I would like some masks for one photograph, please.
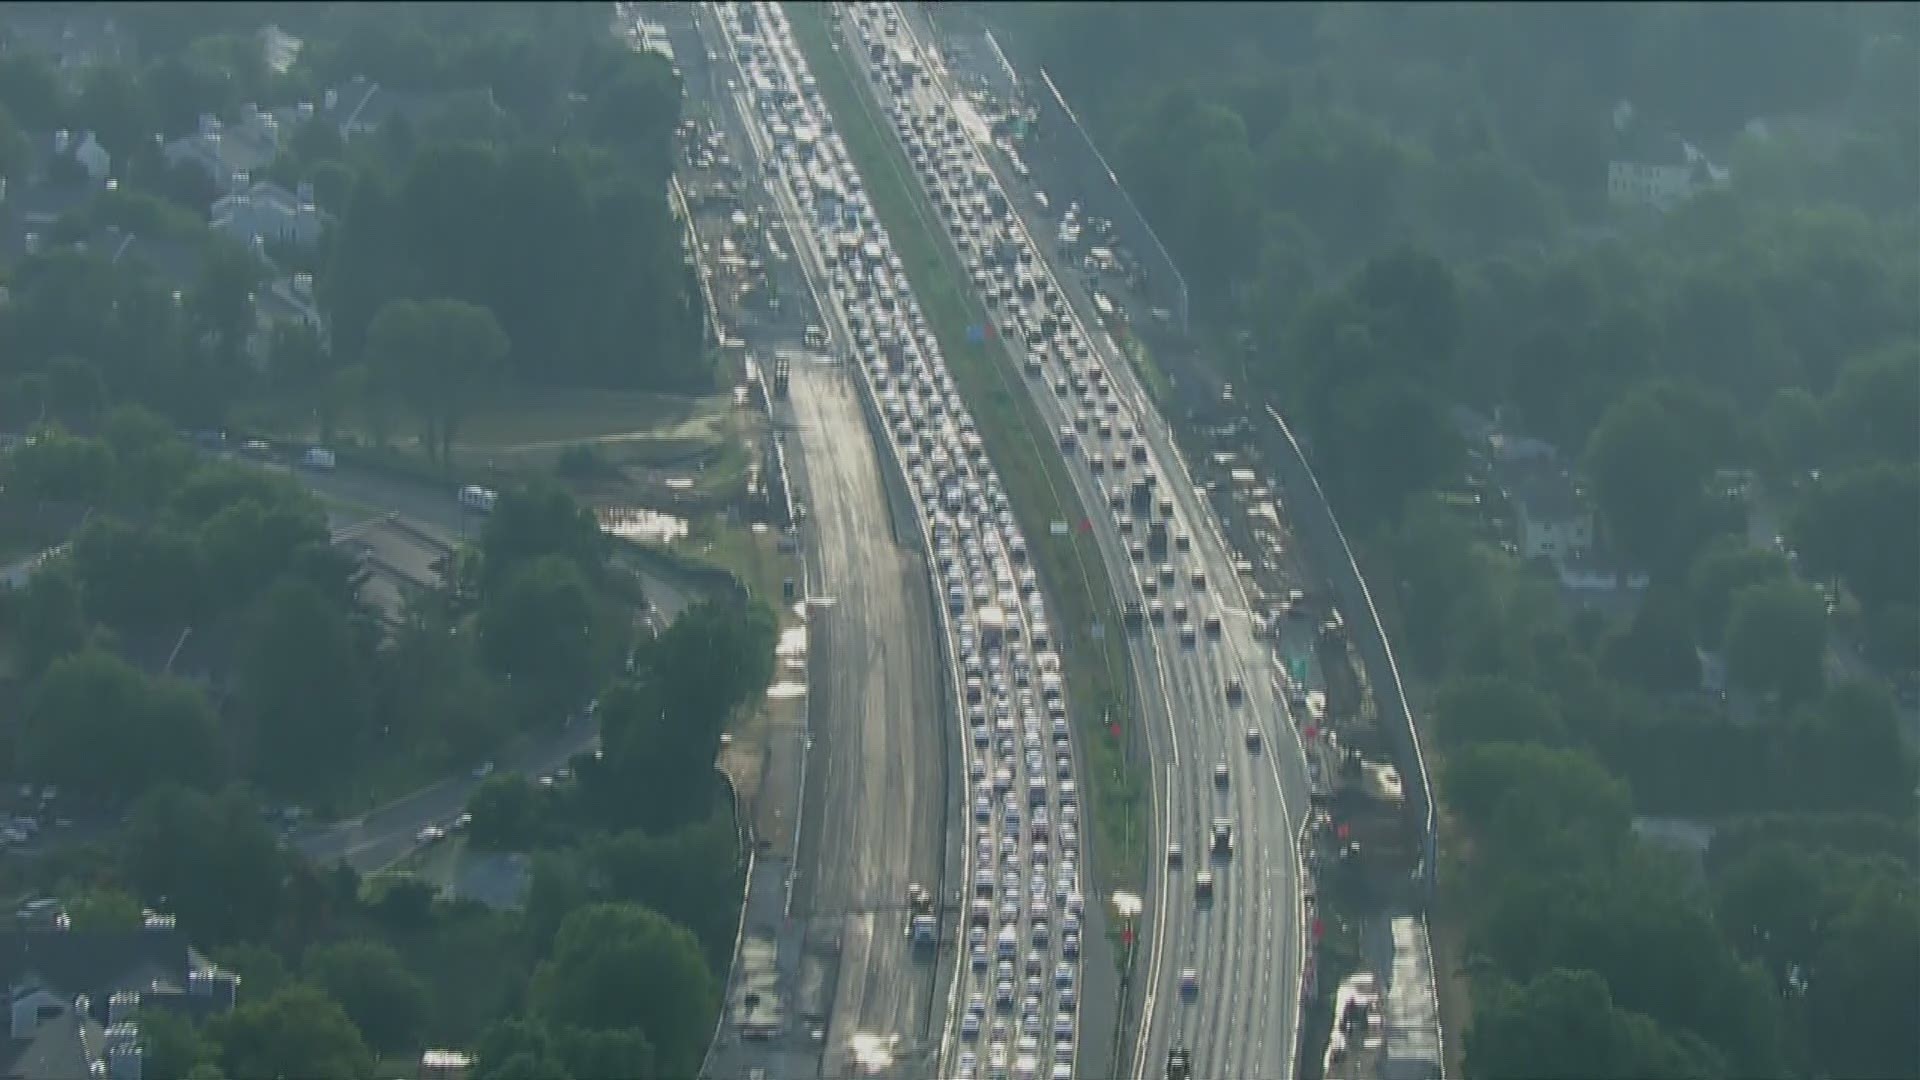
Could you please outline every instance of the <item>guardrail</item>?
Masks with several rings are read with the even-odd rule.
[[[1290,453],[1280,456],[1274,466],[1293,472],[1292,482],[1282,475],[1296,527],[1304,520],[1313,522],[1322,533],[1321,556],[1336,544],[1342,558],[1330,561],[1329,578],[1347,611],[1364,610],[1367,618],[1347,620],[1368,671],[1386,670],[1391,685],[1374,689],[1382,727],[1400,759],[1407,795],[1422,823],[1421,859],[1422,917],[1437,888],[1437,820],[1431,794],[1431,781],[1398,668],[1370,591],[1348,541],[1303,450],[1284,418],[1270,405],[1264,409],[1283,438]],[[1440,1061],[1444,1080],[1444,1032],[1435,1028],[1441,1047]],[[1431,939],[1427,940],[1427,968],[1433,970]],[[1296,1039],[1304,1037],[1304,1028],[1297,1028]],[[1311,515],[1302,519],[1303,504]]]
[[[736,828],[737,843],[746,854],[743,893],[735,939],[731,954],[733,958],[723,988],[723,994],[715,1028],[698,1074],[702,1078],[712,1077],[713,1066],[726,1028],[734,988],[738,978],[739,959],[748,907],[747,898],[752,888],[756,857],[750,821],[743,811],[737,786],[731,774],[716,764],[716,770],[725,781],[732,804]]]

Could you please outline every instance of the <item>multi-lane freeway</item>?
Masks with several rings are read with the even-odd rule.
[[[971,280],[1006,345],[1010,370],[1020,371],[1068,460],[1083,507],[1094,522],[1117,595],[1139,602],[1143,624],[1134,645],[1154,769],[1155,818],[1165,844],[1153,861],[1149,938],[1137,974],[1141,1033],[1129,1075],[1158,1075],[1174,1047],[1186,1049],[1196,1076],[1287,1076],[1292,1065],[1300,954],[1295,826],[1307,793],[1297,736],[1268,680],[1268,647],[1259,641],[1226,544],[1155,411],[1072,273],[1056,275],[1049,264],[1061,253],[1033,195],[1005,177],[1008,161],[992,150],[988,124],[955,94],[932,44],[911,13],[891,4],[843,7],[841,56],[854,58],[872,92],[872,116],[897,135],[912,179],[928,196],[919,208],[925,223],[951,238],[961,273]],[[1168,521],[1174,549],[1162,559],[1145,537],[1154,519]],[[1144,507],[1133,502],[1128,487],[1149,474],[1159,478]],[[1210,850],[1219,825],[1227,826],[1232,851],[1217,858]]]
[[[719,4],[711,9],[737,74],[731,88],[764,185],[782,216],[824,318],[815,336],[843,367],[793,366],[788,383],[815,522],[827,517],[843,541],[822,546],[821,586],[839,608],[842,590],[860,596],[875,638],[839,660],[812,712],[821,731],[838,730],[848,746],[810,767],[814,775],[844,767],[818,785],[831,805],[818,811],[813,907],[844,910],[839,985],[824,1073],[1071,1076],[1076,1049],[1081,892],[1076,758],[1038,580],[1026,563],[1026,545],[887,236],[866,208],[863,188],[777,4]],[[875,420],[913,511],[903,528],[933,559],[939,625],[951,682],[946,696],[889,675],[891,666],[914,663],[911,616],[888,617],[873,578],[912,571],[884,537],[878,475],[855,430],[858,405]],[[942,737],[957,744],[953,830],[966,835],[964,858],[943,865],[939,844],[918,839],[913,805],[941,807]],[[964,723],[949,725],[948,695],[960,702]]]

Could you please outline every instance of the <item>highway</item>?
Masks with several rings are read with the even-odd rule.
[[[766,178],[786,212],[802,263],[818,295],[825,295],[835,352],[860,379],[871,414],[891,425],[893,457],[917,509],[914,526],[935,558],[948,592],[940,611],[955,691],[965,702],[974,858],[965,861],[964,882],[945,880],[936,891],[946,955],[966,952],[924,1007],[916,1028],[840,1034],[851,1054],[825,1063],[828,1074],[987,1075],[1070,1075],[1076,1050],[1080,896],[1078,796],[1063,686],[1050,645],[1040,584],[1025,563],[1025,543],[888,239],[865,208],[863,189],[777,4],[716,5],[741,76],[737,84],[758,156],[774,165]],[[856,783],[885,798],[903,790],[901,778],[875,771],[871,749],[857,761]],[[793,374],[796,425],[834,424],[830,413],[808,416],[800,396],[811,372]],[[845,552],[849,574],[887,569],[886,552]],[[873,881],[857,864],[875,856],[858,840],[841,871],[853,884]],[[928,723],[929,701],[894,705],[893,725]],[[888,991],[884,980],[850,990],[843,970],[840,1007]],[[965,997],[967,1022],[957,1032],[946,1024]],[[868,896],[874,907],[900,907],[900,897]],[[822,843],[848,844],[829,822]],[[857,470],[847,470],[837,486],[858,488]],[[860,943],[843,942],[843,968]],[[1046,763],[1050,719],[1053,767]]]
[[[1100,437],[1100,419],[1137,430],[1150,470],[1162,479],[1156,496],[1172,499],[1174,531],[1191,534],[1191,554],[1174,560],[1173,589],[1156,588],[1168,608],[1185,601],[1196,621],[1209,609],[1223,618],[1220,642],[1180,645],[1173,617],[1136,637],[1135,657],[1145,702],[1158,697],[1172,721],[1147,724],[1154,766],[1155,819],[1165,841],[1153,861],[1149,938],[1137,972],[1142,1031],[1130,1076],[1157,1076],[1172,1046],[1188,1048],[1196,1077],[1282,1077],[1290,1074],[1297,1007],[1300,926],[1295,830],[1307,800],[1303,752],[1269,679],[1269,649],[1259,640],[1226,543],[1126,360],[1097,323],[1076,272],[1053,273],[1052,223],[1040,218],[1030,194],[1005,177],[1008,161],[990,146],[987,125],[959,100],[912,14],[885,4],[845,10],[843,55],[864,59],[879,121],[930,153],[914,166],[928,194],[959,212],[945,223],[970,271],[1003,222],[1011,239],[1031,252],[1029,271],[1037,282],[1051,281],[1066,304],[1051,309],[1070,326],[1063,339],[1087,341],[1085,356],[1040,332],[1031,339],[1045,362],[1038,376],[1025,379],[1049,424],[1071,430],[1086,416],[1092,419],[1068,456],[1086,514],[1094,522],[1118,596],[1144,598],[1137,580],[1159,575],[1136,556],[1109,501],[1110,489],[1130,473],[1091,465],[1126,441]],[[1049,310],[1043,286],[1028,300],[1012,295],[990,302],[1013,371],[1021,370],[1030,346],[1019,320],[1037,327]],[[1195,902],[1195,877],[1215,817],[1234,821],[1237,847],[1230,862],[1215,866],[1217,899],[1210,905]],[[868,49],[873,40],[914,51],[933,76],[888,95]],[[956,112],[964,138],[946,141],[914,130],[913,119],[941,127]],[[999,217],[981,196],[996,189],[1035,220]],[[1183,867],[1167,868],[1165,843],[1184,848]],[[1231,679],[1245,687],[1244,703],[1231,704],[1224,689]],[[1224,790],[1214,782],[1214,767],[1224,761],[1230,774]],[[1259,729],[1263,752],[1248,751],[1248,728]],[[1207,589],[1191,589],[1191,570],[1204,570]],[[1182,972],[1195,975],[1195,993],[1182,994]]]
[[[917,526],[900,529],[852,372],[829,356],[803,349],[798,333],[775,325],[740,329],[763,362],[777,354],[790,362],[788,401],[775,404],[775,418],[785,430],[790,480],[807,501],[809,748],[796,865],[787,917],[802,926],[799,950],[837,941],[835,989],[815,1067],[823,1076],[848,1074],[849,1047],[873,1042],[896,1048],[926,1044],[924,1026],[936,989],[935,966],[911,950],[902,903],[911,883],[938,884],[948,859],[946,771],[952,768],[944,735],[952,713]],[[792,199],[780,187],[748,181],[742,204],[786,223],[798,265],[786,268],[808,296],[814,317],[837,326],[837,309],[819,294],[816,257]],[[713,111],[749,176],[759,176],[771,149],[760,135],[751,103],[736,91],[722,91]],[[722,22],[704,8],[698,13],[702,34],[737,87],[746,82]],[[778,1076],[781,1059],[768,1052],[742,1059]],[[783,970],[798,967],[799,956],[782,957]]]

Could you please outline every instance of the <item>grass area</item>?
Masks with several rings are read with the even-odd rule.
[[[748,526],[725,525],[709,519],[689,528],[689,537],[678,545],[680,551],[699,561],[730,571],[747,586],[753,596],[764,601],[786,622],[786,605],[782,600],[782,581],[789,576],[798,579],[800,568],[795,558],[778,550],[778,533],[772,529],[757,531]]]
[[[519,391],[469,420],[460,433],[459,447],[478,451],[509,450],[528,445],[576,442],[619,442],[640,439],[697,438],[710,431],[730,401],[724,394],[693,397],[614,391]]]
[[[560,454],[571,446],[590,446],[610,465],[639,468],[685,467],[691,475],[700,464],[726,463],[734,428],[729,419],[735,410],[729,393],[693,397],[617,391],[553,391],[517,391],[475,414],[462,427],[452,455],[457,469],[514,472],[551,472]],[[358,455],[377,457],[386,466],[410,472],[425,468],[441,480],[447,471],[425,460],[417,425],[401,413],[390,420],[387,450],[374,450],[373,426],[364,415],[348,415],[337,424],[333,443],[341,450],[359,446]],[[246,426],[273,439],[299,444],[318,440],[318,423],[307,404],[263,399],[243,410]]]
[[[1173,387],[1168,375],[1154,360],[1151,353],[1137,335],[1129,334],[1117,340],[1119,345],[1128,357],[1134,371],[1154,403],[1164,409],[1173,401]]]
[[[1144,827],[1141,817],[1141,788],[1129,765],[1125,740],[1114,738],[1106,724],[1131,725],[1132,717],[1128,654],[1118,606],[1105,580],[1096,540],[1076,529],[1063,538],[1051,535],[1051,521],[1079,522],[1084,516],[1050,430],[1000,345],[970,345],[966,328],[993,324],[968,287],[962,266],[938,226],[936,214],[891,133],[866,96],[859,73],[833,44],[824,6],[791,4],[786,11],[821,92],[839,123],[849,154],[859,167],[877,216],[885,223],[951,373],[968,403],[1024,532],[1051,605],[1087,771],[1099,893],[1123,886],[1138,889],[1144,877]],[[1096,624],[1106,627],[1104,639],[1096,639],[1089,629]]]

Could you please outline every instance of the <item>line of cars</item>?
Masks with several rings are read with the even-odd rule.
[[[1155,932],[1179,924],[1165,952],[1182,966],[1166,988],[1189,1006],[1201,997],[1202,972],[1219,990],[1203,1014],[1183,1008],[1160,1034],[1173,1033],[1169,1054],[1191,1033],[1220,1074],[1269,1074],[1279,1063],[1267,1044],[1251,1049],[1246,1027],[1269,1022],[1271,973],[1246,957],[1281,947],[1287,917],[1272,910],[1290,903],[1263,866],[1291,866],[1291,832],[1277,770],[1270,761],[1251,767],[1262,754],[1266,686],[1247,687],[1237,637],[1227,641],[1215,590],[1233,591],[1233,581],[1209,582],[1206,552],[1180,524],[1188,500],[1184,493],[1161,489],[1155,468],[1161,455],[1144,427],[1160,421],[1116,373],[1124,363],[1113,343],[1093,340],[984,154],[991,125],[939,85],[934,55],[918,44],[895,4],[857,5],[843,30],[992,323],[1055,433],[1093,520],[1103,505],[1114,526],[1099,537],[1116,579],[1130,576],[1134,592],[1119,584],[1124,619],[1160,684],[1172,726],[1170,756],[1184,782],[1178,797],[1169,788],[1166,882],[1182,877],[1191,884],[1191,914],[1161,913]],[[1208,857],[1187,868],[1180,839],[1189,835]],[[1212,914],[1221,887],[1242,895],[1221,915]],[[1159,986],[1157,961],[1146,974],[1148,1010]],[[1231,783],[1238,753],[1255,783]],[[1189,761],[1180,766],[1179,742],[1188,744]],[[1229,576],[1230,562],[1216,558],[1222,579]],[[1247,844],[1239,834],[1243,824],[1255,830]],[[1107,318],[1095,295],[1095,318]]]
[[[784,13],[778,4],[715,4],[771,151],[765,181],[784,188],[803,220],[798,224],[821,268],[831,320],[844,330],[846,357],[862,375],[915,500],[941,588],[966,728],[968,844],[956,939],[965,954],[956,971],[957,1049],[941,1073],[966,1080],[1067,1080],[1073,1075],[1078,1029],[1079,960],[1084,909],[1080,871],[1081,811],[1064,683],[1036,573],[998,477],[883,227],[874,219],[858,175],[796,47]],[[922,889],[913,889],[908,932],[915,933],[936,910]]]

